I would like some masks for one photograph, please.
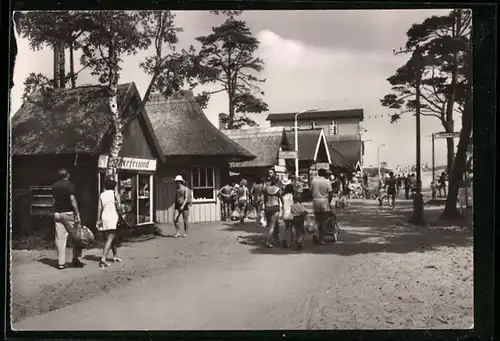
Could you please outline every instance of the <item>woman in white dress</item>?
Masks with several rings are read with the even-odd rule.
[[[104,191],[100,194],[100,198],[98,206],[98,216],[97,229],[105,233],[106,237],[106,241],[103,250],[102,256],[99,265],[102,269],[110,265],[107,261],[107,256],[111,248],[113,255],[113,262],[119,262],[123,260],[118,257],[118,253],[116,241],[116,233],[118,218],[117,206],[119,206],[115,191],[116,185],[116,181],[107,178],[104,183]]]

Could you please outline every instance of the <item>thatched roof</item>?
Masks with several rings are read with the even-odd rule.
[[[348,110],[330,110],[316,111],[306,112],[299,115],[297,119],[300,120],[319,119],[328,118],[332,119],[347,118],[358,118],[363,121],[364,115],[363,109],[350,109]],[[273,113],[269,114],[266,120],[271,121],[281,121],[285,120],[287,121],[295,119],[295,115],[298,112],[292,113]]]
[[[329,148],[330,154],[332,159],[332,163],[336,165],[350,165],[354,166],[360,160],[361,152],[361,141],[358,139],[340,139],[336,137],[326,137]]]
[[[12,133],[12,155],[37,155],[85,153],[93,154],[103,150],[103,141],[111,127],[112,123],[106,90],[101,86],[84,86],[68,89],[61,89],[45,94],[38,92],[32,94],[11,119]],[[134,95],[141,101],[134,82],[118,85],[118,108],[122,113]],[[142,114],[145,123],[145,127],[152,135],[152,130],[146,116]]]
[[[330,158],[328,148],[324,134],[322,129],[302,129],[297,131],[298,132],[299,161],[316,161],[318,152],[321,144],[323,144],[328,158]],[[294,130],[288,131],[286,133],[287,138],[290,142],[293,150],[295,149],[295,131]]]
[[[152,94],[146,106],[147,113],[151,121],[163,153],[167,157],[184,156],[196,156],[223,157],[231,160],[244,161],[254,159],[255,155],[239,145],[221,132],[210,122],[196,102],[194,97],[191,91],[180,91],[170,96],[167,100],[162,94]]]
[[[242,168],[265,167],[271,167],[277,164],[280,147],[284,146],[283,150],[290,149],[289,141],[286,138],[285,132],[283,128],[280,127],[276,128],[255,128],[236,130],[225,130],[224,133],[237,143],[250,151],[258,157],[250,161],[242,162],[234,162],[230,163],[230,168]]]

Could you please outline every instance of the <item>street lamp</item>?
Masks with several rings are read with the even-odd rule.
[[[316,108],[312,108],[314,109],[310,109],[299,112],[295,114],[294,122],[295,142],[295,153],[296,151],[295,160],[295,176],[297,180],[299,176],[299,161],[298,150],[299,152],[298,145],[298,120],[297,120],[299,115],[308,112],[313,112],[319,110]]]
[[[380,158],[380,148],[386,145],[384,144],[380,144],[379,146],[378,144],[377,151],[377,159],[378,171],[378,175],[380,181],[381,175]]]

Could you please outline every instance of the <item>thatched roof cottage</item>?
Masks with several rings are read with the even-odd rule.
[[[100,86],[83,86],[69,89],[62,89],[46,93],[37,92],[31,95],[11,119],[12,137],[11,145],[12,163],[12,185],[14,198],[31,204],[24,209],[14,206],[14,214],[39,216],[45,214],[50,216],[52,208],[52,199],[50,193],[50,187],[57,178],[57,170],[64,167],[68,169],[77,188],[77,197],[82,213],[83,222],[89,226],[95,226],[97,200],[102,186],[103,170],[99,168],[99,163],[105,167],[105,156],[109,151],[112,123],[107,96],[104,88]],[[124,134],[124,142],[120,156],[134,160],[147,160],[151,165],[150,169],[125,169],[119,170],[131,177],[138,176],[139,171],[147,175],[154,173],[154,166],[157,161],[163,161],[163,155],[145,110],[139,111],[141,99],[134,82],[118,85],[118,108],[123,116],[132,118]],[[138,216],[133,216],[131,223],[138,223]],[[152,216],[148,215],[148,223],[152,223]]]
[[[179,91],[166,99],[163,95],[155,94],[149,99],[146,109],[166,161],[158,170],[157,175],[156,208],[156,217],[159,222],[168,223],[173,222],[175,185],[173,179],[177,174],[181,174],[193,191],[194,199],[190,217],[192,222],[204,222],[221,220],[220,203],[216,195],[218,189],[228,180],[229,172],[229,162],[239,162],[252,160],[256,157],[253,153],[238,144],[223,134],[210,122],[196,102],[191,91]]]

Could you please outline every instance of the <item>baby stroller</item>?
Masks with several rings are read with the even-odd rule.
[[[336,214],[332,211],[329,217],[326,222],[325,235],[326,236],[324,237],[329,236],[333,237],[333,242],[337,242],[338,241],[338,237],[340,233],[340,229],[337,220]],[[306,229],[309,233],[313,234],[313,242],[317,244],[319,241],[316,234],[317,228],[316,224],[312,223],[308,225],[310,227]]]
[[[334,237],[333,238],[333,242],[337,242],[338,241],[338,237],[340,233],[340,229],[337,220],[336,214],[332,211],[326,223],[326,226],[325,235]]]

